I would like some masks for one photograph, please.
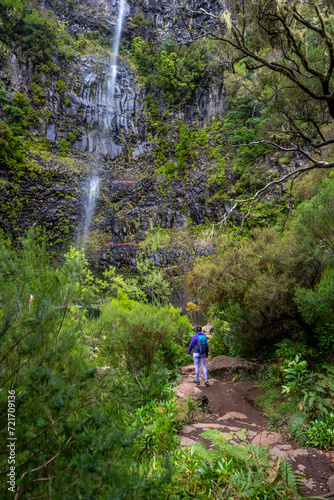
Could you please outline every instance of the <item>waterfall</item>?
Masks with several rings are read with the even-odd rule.
[[[109,116],[109,127],[111,127],[111,114],[115,111],[114,100],[117,72],[117,61],[124,17],[126,5],[125,0],[119,0],[118,11],[115,34],[112,49],[112,55],[110,75],[108,79],[107,88],[108,99],[107,106],[107,113]],[[88,234],[91,221],[93,217],[95,203],[99,195],[99,184],[100,180],[94,172],[90,177],[86,186],[84,194],[84,219],[82,229],[82,231],[78,233],[78,247],[84,248],[86,247]]]
[[[117,59],[118,55],[122,29],[126,3],[125,0],[119,0],[119,5],[116,26],[115,34],[112,49],[111,73],[108,84],[108,97],[112,107],[114,103],[112,103],[115,91],[116,80],[117,72]]]
[[[87,243],[87,239],[90,223],[93,216],[95,203],[99,195],[99,184],[100,180],[95,173],[89,179],[86,185],[84,195],[84,218],[82,230],[78,235],[78,247],[85,248]]]

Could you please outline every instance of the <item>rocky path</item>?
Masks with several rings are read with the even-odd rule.
[[[269,447],[273,456],[282,457],[290,461],[295,471],[305,475],[304,486],[303,490],[306,496],[317,496],[323,498],[334,498],[334,492],[330,497],[328,493],[334,490],[334,459],[333,454],[322,452],[312,448],[302,449],[288,442],[282,434],[268,431],[266,419],[254,408],[250,402],[259,392],[252,381],[245,381],[234,384],[226,379],[226,369],[224,375],[216,369],[218,363],[214,360],[208,364],[208,369],[219,377],[209,379],[210,387],[205,387],[204,379],[200,380],[200,386],[196,387],[193,382],[194,376],[194,365],[190,365],[182,369],[182,383],[174,389],[177,395],[181,398],[191,397],[197,401],[203,401],[208,404],[210,411],[204,418],[202,422],[182,427],[180,438],[181,446],[185,448],[193,445],[198,441],[208,444],[201,435],[207,429],[217,429],[227,437],[231,443],[237,444],[242,441]],[[246,428],[246,433],[239,437],[237,433]],[[229,358],[232,364],[236,362],[234,358]],[[228,359],[224,356],[224,364],[228,363]],[[227,435],[232,433],[232,438]]]

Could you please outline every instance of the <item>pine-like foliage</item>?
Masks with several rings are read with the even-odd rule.
[[[67,258],[62,266],[55,267],[50,263],[43,239],[31,230],[20,248],[15,248],[0,236],[0,408],[1,450],[0,459],[1,499],[13,498],[13,493],[8,491],[6,483],[9,467],[6,447],[8,434],[7,423],[8,406],[7,401],[8,391],[15,391],[16,439],[16,456],[15,469],[17,498],[117,498],[121,499],[142,498],[158,498],[159,480],[153,485],[151,480],[141,478],[138,466],[133,457],[132,441],[134,437],[125,426],[122,417],[122,387],[114,388],[111,380],[106,384],[96,371],[86,349],[79,341],[83,310],[76,305],[90,299],[89,287],[82,285],[84,269],[82,255],[77,253]]]

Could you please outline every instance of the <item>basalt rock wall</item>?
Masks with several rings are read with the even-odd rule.
[[[226,212],[223,204],[208,203],[207,176],[205,165],[201,164],[184,179],[168,181],[156,174],[151,144],[147,139],[148,128],[147,114],[143,100],[146,91],[140,84],[137,71],[126,58],[118,58],[116,86],[114,94],[110,96],[111,51],[103,50],[82,54],[75,52],[70,61],[64,62],[60,54],[55,54],[53,64],[47,73],[39,71],[39,81],[36,77],[36,68],[32,62],[23,57],[19,49],[10,53],[0,68],[0,80],[5,89],[11,92],[23,92],[35,103],[36,81],[44,97],[37,106],[41,114],[37,132],[48,139],[54,159],[63,140],[71,144],[71,163],[33,156],[44,172],[38,176],[29,176],[20,183],[19,194],[23,201],[17,210],[16,226],[26,229],[31,224],[62,228],[55,241],[65,238],[65,233],[74,240],[83,214],[82,190],[91,170],[97,170],[101,178],[101,191],[91,229],[99,234],[106,233],[112,244],[99,243],[98,260],[103,265],[116,265],[133,264],[140,243],[153,228],[172,229],[201,224],[206,220],[216,220]],[[117,1],[83,0],[80,4],[50,0],[39,0],[42,8],[53,11],[60,23],[66,23],[68,31],[76,37],[96,30],[110,38],[110,47],[117,17]],[[173,37],[178,43],[189,43],[190,39],[177,12],[179,4],[168,0],[136,3],[128,2],[124,24],[124,37],[132,37],[127,25],[127,19],[141,12],[154,23],[152,36],[161,40]],[[178,112],[177,116],[171,115],[170,120],[180,120],[190,124],[196,121],[199,127],[209,123],[211,119],[226,112],[225,90],[221,79],[213,77],[206,90],[199,89],[192,105]],[[188,262],[195,257],[211,251],[209,247],[176,244],[147,253],[157,265],[173,265],[178,262]],[[210,11],[220,7],[217,2],[208,0],[199,6]],[[1,197],[9,205],[13,192],[5,187]],[[210,19],[203,14],[196,14],[196,23],[211,23]],[[196,119],[192,111],[195,105],[198,111]],[[7,215],[5,229],[11,225]],[[162,112],[165,105],[161,96]]]

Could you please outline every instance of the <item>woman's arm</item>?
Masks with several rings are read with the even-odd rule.
[[[195,346],[196,340],[197,340],[197,336],[195,335],[193,336],[188,349],[188,354],[190,354],[192,350]]]

